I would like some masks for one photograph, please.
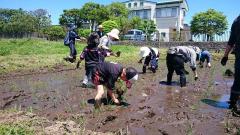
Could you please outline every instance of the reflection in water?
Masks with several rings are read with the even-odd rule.
[[[230,96],[228,95],[223,95],[219,96],[213,99],[203,99],[201,100],[202,102],[214,107],[219,108],[226,109],[230,108],[229,107],[228,101]]]
[[[130,133],[138,135],[146,135],[145,130],[144,128],[140,127],[130,127]]]

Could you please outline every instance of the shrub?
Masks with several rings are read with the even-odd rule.
[[[80,37],[88,38],[88,37],[91,32],[91,30],[89,29],[78,29],[78,33]]]
[[[102,23],[104,30],[105,34],[106,33],[110,32],[113,28],[118,28],[118,26],[116,22],[114,21],[109,20],[107,21],[106,21]]]
[[[62,27],[60,26],[58,26],[54,25],[56,26],[51,26],[47,28],[44,30],[44,34],[47,34],[48,35],[48,39],[50,40],[54,40],[63,39],[65,37],[66,33]]]

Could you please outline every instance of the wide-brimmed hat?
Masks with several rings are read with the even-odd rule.
[[[102,25],[98,25],[98,29],[103,29],[103,26]]]
[[[108,33],[107,34],[107,35],[112,37],[118,40],[119,38],[119,30],[117,29],[113,29]]]
[[[149,55],[150,51],[151,52],[149,48],[147,47],[141,47],[140,49],[139,56],[142,57],[147,57],[145,56]]]

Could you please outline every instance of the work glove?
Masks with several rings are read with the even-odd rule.
[[[117,51],[119,52],[116,52],[116,57],[120,57],[121,53],[121,51]]]
[[[221,63],[224,67],[226,65],[228,58],[229,57],[224,57],[221,59]]]
[[[194,79],[196,82],[198,80],[198,76],[195,76]]]
[[[138,62],[138,63],[142,63],[142,59],[141,58]]]

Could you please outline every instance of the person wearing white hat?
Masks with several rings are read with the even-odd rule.
[[[100,38],[104,36],[103,26],[101,24],[100,26],[99,24],[97,34],[99,35],[99,39]]]
[[[198,78],[198,77],[196,69],[196,62],[198,50],[197,48],[193,49],[193,47],[185,46],[177,46],[175,47],[170,47],[168,51],[167,50],[167,54],[166,61],[168,70],[167,79],[167,85],[171,85],[172,78],[174,71],[175,71],[177,75],[180,75],[180,85],[181,87],[185,87],[186,85],[186,76],[185,78],[186,71],[184,67],[184,63],[190,62],[190,67],[192,70],[195,76],[196,77],[193,79],[197,80]]]
[[[145,47],[141,47],[140,50],[139,55],[141,58],[138,62],[138,63],[142,63],[142,60],[145,59],[144,62],[144,64],[142,70],[143,73],[146,73],[147,65],[148,67],[150,63],[150,69],[151,69],[153,73],[155,73],[157,68],[158,68],[159,51],[157,48]]]
[[[129,67],[126,68],[121,66],[120,64],[108,62],[104,62],[99,64],[94,68],[94,69],[92,77],[93,82],[97,91],[97,95],[95,97],[95,108],[99,108],[101,105],[101,99],[104,92],[103,86],[106,86],[108,90],[107,89],[107,93],[112,100],[115,104],[120,104],[119,100],[116,98],[113,92],[113,91],[115,88],[115,83],[117,80],[119,78],[124,81],[126,82],[126,86],[129,90],[131,88],[133,83],[138,80],[138,72],[135,68]]]
[[[110,49],[110,47],[113,41],[118,40],[119,40],[119,30],[117,29],[113,29],[108,33],[106,34],[108,35],[103,36],[100,40],[99,47],[105,49]]]

